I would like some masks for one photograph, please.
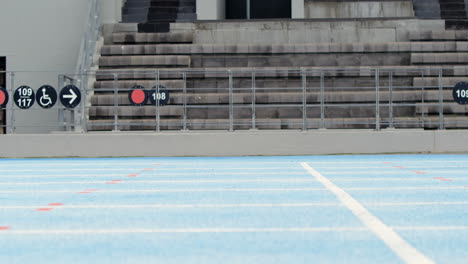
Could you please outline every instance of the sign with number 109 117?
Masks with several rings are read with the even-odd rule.
[[[35,98],[35,94],[32,88],[28,86],[21,86],[15,90],[14,96],[13,96],[15,104],[20,108],[23,109],[28,109],[34,104]]]
[[[468,83],[464,82],[459,82],[461,83],[457,83],[454,88],[452,93],[454,100],[455,101],[459,104],[468,104]]]

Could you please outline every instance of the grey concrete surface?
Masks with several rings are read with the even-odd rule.
[[[191,132],[159,133],[111,133],[24,135],[5,135],[0,137],[0,156],[16,158],[35,157],[120,157],[143,156],[160,157],[183,156],[236,156],[259,155],[305,155],[328,154],[367,154],[390,153],[427,153],[468,152],[468,131],[464,130],[447,131],[443,130],[428,131],[420,130],[384,130],[380,131],[366,130],[315,130],[306,132],[294,131],[250,131],[229,133],[225,132]]]
[[[396,1],[305,1],[305,18],[358,18],[381,17],[414,17],[413,6],[412,1],[401,1],[394,0]]]

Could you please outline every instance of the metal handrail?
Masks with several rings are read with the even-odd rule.
[[[370,74],[361,75],[358,69],[353,68],[331,69],[306,68],[296,69],[255,69],[239,71],[237,69],[193,71],[183,69],[157,70],[98,71],[88,71],[82,74],[60,75],[58,89],[73,80],[100,79],[105,82],[95,88],[89,83],[80,83],[85,91],[82,95],[82,114],[91,111],[103,111],[102,120],[98,122],[86,119],[82,126],[92,128],[112,125],[112,130],[127,129],[134,129],[141,126],[158,131],[164,131],[170,126],[172,130],[179,128],[184,131],[197,127],[214,128],[218,125],[232,131],[242,128],[258,129],[270,124],[280,127],[283,121],[290,127],[305,130],[312,128],[329,128],[335,125],[361,125],[372,129],[409,127],[418,128],[426,127],[443,129],[449,124],[456,122],[468,128],[468,119],[462,118],[453,119],[445,108],[454,102],[449,96],[450,88],[442,82],[445,77],[457,78],[457,74],[443,71],[451,67],[414,67],[410,69],[396,68],[394,72],[387,69],[366,67]],[[167,87],[174,99],[169,106],[147,104],[140,112],[140,120],[131,118],[133,111],[127,98],[132,87],[125,86],[119,81],[125,81],[129,85],[137,80],[128,81],[128,74],[138,76],[144,72],[146,90],[156,87],[168,77],[174,81],[180,81],[177,87]],[[224,86],[213,85],[192,87],[186,83],[192,78],[199,78],[197,73],[218,79]],[[350,92],[332,95],[336,92],[355,88],[366,93],[364,100],[356,101],[352,98],[346,101],[335,96],[350,96]],[[355,84],[341,83],[336,86],[329,86],[328,81],[343,76],[364,80],[363,86],[355,86]],[[288,81],[279,86],[271,87],[262,85],[263,72],[268,78],[277,76]],[[279,111],[292,111],[287,117],[274,119],[261,114],[268,108],[275,108]],[[107,96],[103,105],[85,105],[86,99],[95,92]],[[265,100],[266,92],[281,94],[288,93],[294,97],[284,100]],[[70,122],[60,123],[70,131],[77,128],[82,120],[72,116]],[[197,120],[193,113],[206,108],[214,117]],[[355,115],[353,120],[346,120],[348,110],[353,111],[360,107],[365,107],[362,115]],[[400,83],[397,78],[421,78],[421,84]],[[406,99],[404,90],[418,92],[423,87],[422,93],[411,99]],[[409,107],[415,109],[413,118],[405,120],[406,116],[399,114],[399,111],[409,111]],[[211,101],[197,101],[196,97],[204,95],[221,96]],[[10,87],[14,87],[15,72],[7,72],[11,80]],[[12,126],[29,127],[30,124],[17,123]],[[14,104],[9,103],[10,111],[15,112]],[[459,76],[461,82],[466,80],[467,76]],[[468,66],[456,68],[468,70]],[[30,110],[42,110],[37,107]],[[334,116],[329,114],[335,110]],[[431,112],[430,116],[423,114]],[[427,69],[431,70],[428,75]]]

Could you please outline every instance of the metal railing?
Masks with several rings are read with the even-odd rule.
[[[60,110],[55,123],[40,123],[39,126],[48,126],[57,131],[87,131],[157,131],[218,130],[233,131],[254,129],[258,130],[287,129],[360,129],[411,128],[427,129],[468,128],[468,107],[455,103],[452,96],[452,90],[455,83],[467,80],[466,74],[468,67],[433,68],[429,67],[365,68],[335,69],[304,68],[296,69],[196,71],[172,69],[148,71],[141,70],[125,71],[103,70],[72,75],[59,75],[55,86],[59,93],[61,88],[71,84],[81,87],[82,103],[74,109],[68,109],[58,102],[55,108]],[[37,105],[28,110],[19,109],[14,103],[12,98],[17,82],[18,72],[6,72],[10,101],[5,109],[12,112],[12,118],[6,122],[10,133],[15,133],[17,128],[26,128],[32,125],[14,118],[17,111],[52,111],[40,109]],[[156,99],[163,91],[171,97],[166,105],[157,100],[148,100],[142,106],[131,105],[129,95],[135,85],[143,86],[147,96],[152,96]],[[97,79],[90,87],[80,86],[78,80]]]

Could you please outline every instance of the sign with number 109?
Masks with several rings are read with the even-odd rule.
[[[17,106],[22,109],[28,109],[34,104],[35,98],[35,94],[32,88],[28,86],[21,86],[15,90],[14,96],[14,101]]]
[[[468,83],[464,82],[461,82],[456,84],[453,90],[453,94],[454,101],[455,101],[459,104],[468,104]]]

